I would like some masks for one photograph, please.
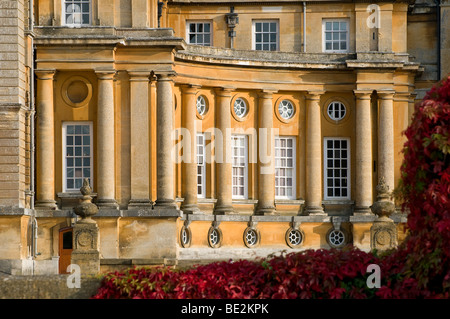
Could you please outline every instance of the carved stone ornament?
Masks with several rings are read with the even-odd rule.
[[[93,192],[89,184],[89,181],[86,177],[83,181],[83,186],[79,189],[83,196],[79,205],[74,208],[75,213],[82,218],[78,223],[95,223],[95,221],[90,218],[98,212],[98,207],[92,203],[92,197],[89,195]]]
[[[376,188],[378,192],[377,201],[370,207],[373,213],[379,217],[374,222],[370,230],[371,236],[371,249],[384,250],[391,249],[396,247],[398,242],[397,235],[397,228],[393,220],[389,217],[395,210],[395,204],[390,200],[389,187],[386,183],[384,177],[381,177],[379,183]]]
[[[373,213],[383,220],[390,220],[389,216],[395,212],[395,203],[390,200],[389,185],[386,184],[384,177],[381,177],[379,183],[376,188],[378,193],[377,200],[374,204],[370,207]]]

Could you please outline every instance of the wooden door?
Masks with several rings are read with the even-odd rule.
[[[71,263],[71,254],[73,249],[73,245],[72,241],[73,231],[72,227],[67,228],[60,229],[59,236],[59,274],[67,274],[67,268]]]

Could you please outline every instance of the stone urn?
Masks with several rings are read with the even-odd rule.
[[[377,200],[370,208],[375,215],[377,215],[380,220],[390,220],[390,215],[395,212],[395,206],[394,202],[390,200],[389,187],[386,183],[384,177],[381,177],[379,183],[376,188],[378,193]]]
[[[79,189],[83,196],[79,204],[74,208],[75,214],[82,218],[76,223],[96,223],[91,217],[98,213],[98,207],[92,203],[92,198],[90,195],[92,192],[91,186],[90,188],[88,177],[83,180],[83,186]]]

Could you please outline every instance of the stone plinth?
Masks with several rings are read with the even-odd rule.
[[[71,258],[71,263],[80,266],[81,274],[82,276],[99,274],[100,270],[99,243],[99,229],[96,223],[77,223],[73,228],[73,245],[74,249]]]
[[[77,215],[83,217],[73,226],[73,249],[71,257],[71,263],[80,266],[81,276],[94,275],[100,273],[99,233],[99,229],[97,224],[91,217],[98,213],[98,207],[91,202],[92,198],[90,195],[92,191],[87,178],[84,178],[83,186],[80,190],[83,195],[82,201],[80,203],[74,210]]]
[[[398,242],[397,235],[397,228],[393,220],[389,216],[395,212],[395,204],[390,200],[389,187],[384,178],[382,177],[377,187],[378,194],[376,202],[370,207],[373,213],[379,217],[374,221],[370,231],[371,245],[371,249],[384,250],[388,250],[397,247]]]

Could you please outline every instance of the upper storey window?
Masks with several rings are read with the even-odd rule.
[[[323,19],[323,52],[348,52],[349,42],[349,24],[347,20],[343,19]]]
[[[211,22],[187,22],[187,39],[188,43],[193,44],[205,46],[211,46],[212,35]]]
[[[279,28],[277,20],[268,20],[264,21],[253,21],[253,50],[276,51],[279,49]]]
[[[91,21],[91,0],[64,0],[63,9],[64,20],[64,24],[68,26],[73,26],[90,25]]]

